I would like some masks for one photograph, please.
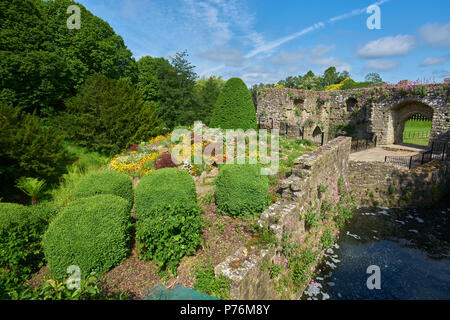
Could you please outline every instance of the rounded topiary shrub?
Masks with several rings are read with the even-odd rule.
[[[235,129],[241,129],[245,131],[249,129],[257,129],[257,122],[256,113],[252,97],[245,83],[240,78],[232,78],[226,82],[217,99],[212,117],[210,123],[210,128]]]
[[[261,167],[257,165],[244,164],[240,165],[236,164],[229,164],[222,167],[216,180],[215,202],[220,213],[235,217],[240,216],[256,215],[264,211],[268,204],[268,177],[260,174]]]
[[[47,226],[46,218],[35,208],[9,203],[0,203],[0,298],[2,289],[9,288],[19,285],[24,281],[33,273],[39,270],[43,263],[43,253],[41,247],[41,237]]]
[[[128,201],[130,209],[133,201],[133,192],[131,179],[126,175],[122,173],[111,170],[102,170],[87,175],[79,182],[74,191],[74,197],[77,199],[88,197],[100,194],[109,194],[119,196]]]
[[[56,279],[63,279],[68,277],[67,268],[72,265],[80,266],[82,278],[87,277],[92,271],[102,275],[119,264],[125,259],[129,251],[128,243],[130,236],[131,217],[129,210],[129,203],[123,198],[113,195],[98,195],[75,200],[63,209],[61,213],[55,217],[43,237],[42,246],[51,272]]]
[[[138,184],[135,191],[135,202],[134,207],[137,219],[142,219],[151,216],[152,207],[160,207],[168,204],[191,203],[196,204],[196,193],[195,182],[188,172],[177,168],[164,168],[152,172],[142,178]]]

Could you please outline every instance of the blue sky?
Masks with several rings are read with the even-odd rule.
[[[196,72],[201,76],[241,77],[249,86],[259,82],[274,83],[290,75],[305,74],[309,69],[318,74],[333,64],[340,71],[347,70],[355,80],[362,81],[368,72],[378,72],[384,80],[393,83],[406,79],[415,80],[419,78],[433,79],[438,82],[450,76],[450,0],[348,0],[344,1],[294,0],[289,1],[259,0],[77,0],[94,14],[107,21],[124,40],[136,59],[146,55],[168,58],[176,52],[187,50],[190,62],[196,66]],[[366,22],[370,15],[365,8],[376,2],[381,10],[381,29],[368,30]]]

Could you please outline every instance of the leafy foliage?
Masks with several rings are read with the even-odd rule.
[[[156,161],[155,164],[155,168],[156,170],[164,168],[172,168],[178,166],[172,161],[172,157],[171,153],[167,152],[166,153],[162,153]]]
[[[36,205],[33,209],[21,205],[8,203],[0,203],[0,297],[4,296],[7,292],[19,286],[43,265],[43,254],[40,243],[42,235],[47,225],[47,219],[52,215],[41,206],[39,209]]]
[[[67,280],[61,281],[50,279],[45,282],[42,286],[34,290],[29,287],[26,287],[22,289],[15,290],[9,293],[10,298],[14,300],[86,300],[123,299],[128,295],[125,293],[116,294],[111,296],[105,293],[102,289],[102,281],[99,276],[93,273],[84,279],[81,279],[79,289],[69,289],[67,286]]]
[[[138,72],[138,78],[137,87],[142,93],[145,101],[150,101],[155,103],[158,116],[162,119],[166,130],[171,130],[176,126],[182,124],[189,124],[193,122],[201,109],[195,98],[194,91],[195,80],[197,76],[193,70],[194,67],[187,61],[187,52],[176,53],[170,62],[163,58],[155,58],[148,56],[142,58],[137,62]]]
[[[209,124],[214,111],[214,107],[221,90],[226,82],[220,77],[212,76],[208,78],[202,78],[197,81],[194,88],[195,94],[199,104],[201,107],[196,114],[196,119],[194,120],[201,121],[205,124]]]
[[[15,184],[18,179],[23,176],[44,179],[49,183],[55,183],[60,175],[65,171],[66,164],[69,160],[69,154],[62,149],[62,136],[55,129],[43,127],[40,120],[37,116],[27,114],[20,110],[19,108],[0,103],[0,194],[6,201],[13,200],[10,186]]]
[[[121,37],[115,34],[113,29],[106,22],[95,16],[80,4],[70,0],[43,1],[39,0],[6,0],[0,2],[0,19],[2,23],[2,36],[0,40],[0,101],[5,101],[37,112],[63,109],[63,100],[74,94],[76,89],[83,83],[87,76],[97,72],[114,79],[125,78],[129,81],[134,82],[136,77],[136,67],[131,53],[126,47]],[[77,4],[81,10],[82,28],[69,30],[65,22],[69,16],[66,9],[73,4]]]
[[[83,198],[101,194],[107,194],[119,196],[128,201],[130,209],[133,202],[132,180],[126,175],[112,170],[102,170],[100,171],[92,172],[84,177],[75,188],[74,193],[75,199]]]
[[[148,217],[137,222],[136,237],[139,243],[140,256],[141,258],[154,260],[158,265],[161,271],[170,270],[173,274],[177,273],[177,267],[181,258],[186,255],[194,253],[196,249],[202,242],[201,231],[203,228],[203,218],[199,214],[203,211],[197,204],[190,202],[176,202],[173,204],[163,204],[153,207],[148,213]]]
[[[220,299],[226,300],[230,299],[230,280],[226,279],[222,274],[218,277],[215,276],[214,268],[210,267],[202,267],[197,269],[195,274],[196,278],[194,285],[194,289],[198,291]]]
[[[155,113],[154,104],[146,103],[143,99],[141,93],[131,86],[124,80],[109,79],[101,75],[96,75],[87,79],[77,95],[66,101],[68,114],[60,120],[69,133],[69,138],[75,143],[94,151],[112,154],[119,153],[134,142],[148,140],[159,133],[160,127],[160,121]]]
[[[102,274],[121,263],[126,257],[129,251],[128,242],[129,238],[130,220],[129,203],[120,197],[112,195],[98,195],[91,197],[79,199],[69,204],[52,222],[43,237],[42,245],[51,272],[57,280],[62,280],[67,276],[66,271],[69,266],[76,265],[80,267],[83,279],[92,272]]]
[[[253,215],[260,213],[268,206],[268,177],[260,174],[260,166],[247,164],[242,165],[234,164],[229,164],[222,167],[216,180],[216,191],[215,196],[217,207],[221,213],[235,217]]]
[[[42,192],[45,187],[45,181],[34,178],[20,177],[16,185],[16,187],[23,191],[24,193],[32,198],[32,203],[33,205],[37,204],[37,197],[41,195]]]
[[[164,168],[150,173],[143,177],[138,184],[135,191],[135,204],[134,209],[138,220],[153,216],[154,207],[159,207],[171,204],[175,205],[180,204],[196,204],[196,193],[195,182],[188,172],[177,168]]]
[[[213,128],[232,129],[242,129],[245,131],[249,129],[257,129],[256,112],[251,95],[244,82],[238,78],[232,78],[226,82],[217,99],[213,115],[209,126]]]

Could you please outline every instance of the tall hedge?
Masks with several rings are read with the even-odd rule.
[[[167,205],[185,203],[191,204],[196,204],[196,192],[195,183],[192,177],[186,171],[176,168],[164,168],[152,172],[141,179],[135,190],[135,202],[134,207],[137,219],[142,219],[151,216],[152,207],[159,207]]]
[[[240,216],[249,216],[258,214],[264,211],[268,204],[268,177],[260,174],[261,167],[258,165],[242,164],[244,165],[233,164],[229,164],[222,167],[216,180],[215,200],[219,211],[223,214],[235,217]]]
[[[75,199],[83,198],[93,196],[99,194],[109,194],[119,196],[128,201],[131,210],[133,199],[132,181],[127,175],[111,170],[104,170],[100,171],[97,171],[87,175],[81,180],[75,188],[74,193]]]
[[[242,129],[245,131],[249,129],[257,129],[257,122],[256,113],[251,94],[244,82],[238,78],[231,78],[226,82],[219,95],[216,102],[215,107],[210,123],[210,127],[214,128],[231,129]]]
[[[96,196],[75,200],[66,207],[52,222],[43,237],[42,244],[51,273],[57,279],[64,279],[68,277],[67,268],[72,265],[80,266],[82,279],[92,272],[103,274],[121,263],[126,257],[129,251],[128,243],[130,236],[130,229],[131,223],[128,202],[123,198],[112,195],[96,195]]]

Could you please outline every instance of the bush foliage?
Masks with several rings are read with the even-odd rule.
[[[139,143],[157,135],[160,128],[160,120],[156,114],[155,104],[144,101],[141,92],[131,86],[124,80],[109,79],[101,75],[96,75],[88,78],[77,94],[66,101],[67,111],[69,113],[59,119],[69,134],[69,138],[75,143],[90,150],[111,154],[119,153],[134,143]]]
[[[143,219],[152,216],[152,207],[159,207],[170,204],[196,204],[196,193],[195,182],[188,172],[177,168],[164,168],[152,172],[142,178],[136,188],[135,193],[135,205],[134,207],[137,219]]]
[[[256,113],[251,94],[244,82],[238,78],[232,78],[226,82],[219,95],[216,102],[214,112],[211,119],[210,127],[214,128],[231,129],[242,129],[245,131],[249,129],[257,129],[257,124]]]
[[[42,245],[51,272],[57,280],[62,280],[67,277],[67,268],[72,265],[80,266],[82,279],[88,276],[93,271],[100,275],[105,273],[122,262],[126,257],[129,251],[128,241],[130,237],[129,232],[131,224],[130,220],[129,203],[121,197],[110,195],[97,195],[92,197],[78,199],[69,204],[52,222],[43,237]]]
[[[201,232],[203,228],[203,220],[201,215],[202,209],[197,204],[190,202],[176,202],[173,204],[164,203],[166,204],[154,207],[148,212],[150,217],[137,221],[136,238],[139,242],[140,258],[149,259],[155,261],[163,272],[168,269],[174,274],[176,274],[179,262],[183,256],[193,254],[202,242]]]
[[[128,201],[130,209],[133,201],[132,181],[127,175],[111,170],[102,170],[100,171],[92,172],[81,179],[81,180],[75,188],[74,193],[75,199],[83,198],[101,194],[107,194],[119,196]]]
[[[11,289],[21,285],[22,282],[26,280],[43,265],[43,253],[41,247],[41,237],[44,232],[47,225],[47,221],[54,213],[50,208],[43,205],[28,207],[17,204],[7,203],[0,203],[0,298],[4,297]]]
[[[242,216],[254,215],[262,212],[268,206],[268,177],[260,174],[260,166],[256,165],[245,164],[241,165],[237,164],[229,164],[222,167],[216,180],[216,189],[215,196],[217,207],[221,213],[235,217]]]
[[[11,187],[21,176],[45,179],[48,184],[57,182],[60,175],[64,172],[69,156],[67,152],[63,151],[62,144],[63,137],[53,129],[42,126],[41,121],[37,116],[24,113],[19,108],[0,103],[0,196],[9,202],[12,191]]]

